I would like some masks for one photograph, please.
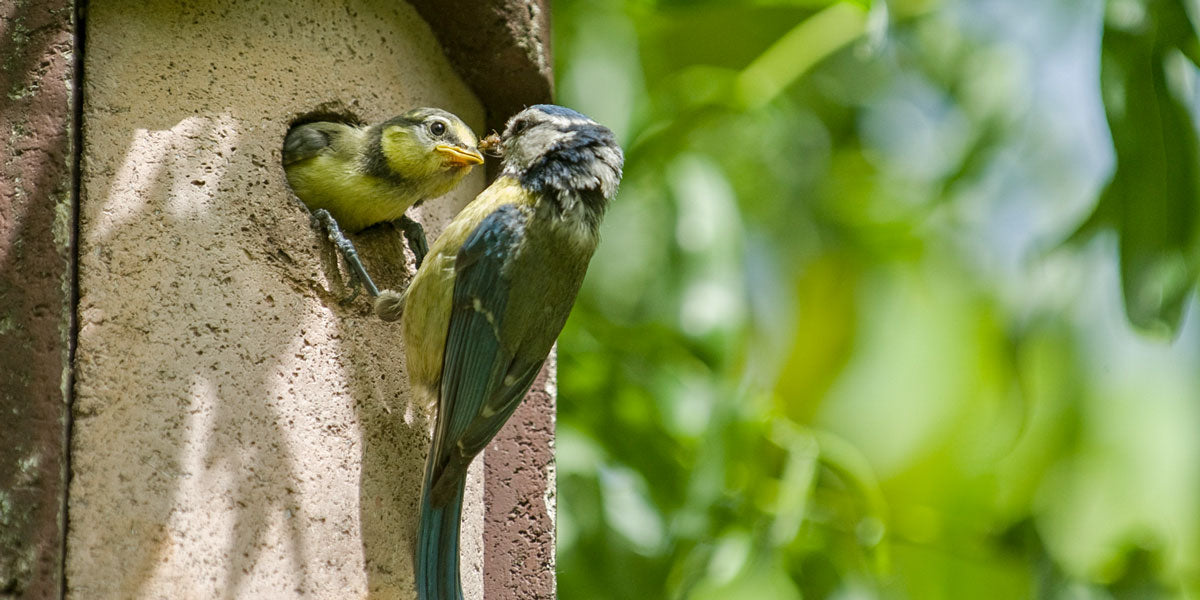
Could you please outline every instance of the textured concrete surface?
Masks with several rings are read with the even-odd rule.
[[[278,3],[274,8],[217,0],[199,3],[97,1],[88,6],[80,247],[79,339],[67,567],[70,598],[411,598],[411,541],[431,414],[423,407],[409,405],[397,325],[378,322],[363,298],[345,307],[337,302],[346,292],[332,254],[284,183],[279,151],[289,120],[322,105],[375,121],[419,105],[442,105],[482,131],[484,110],[452,69],[425,22],[404,2]],[[399,234],[386,228],[357,237],[366,262],[384,286],[400,286],[409,273],[397,263]],[[477,472],[470,489],[464,570],[469,598],[482,592],[482,480]],[[415,213],[432,236],[484,183],[479,171],[450,198],[427,203]]]
[[[552,59],[550,40],[550,8],[548,0],[413,0],[412,4],[430,24],[450,59],[468,84],[485,102],[487,129],[501,130],[507,118],[531,104],[550,102],[553,96]]]
[[[48,0],[40,3],[0,3],[0,170],[0,423],[0,565],[0,598],[50,599],[60,597],[62,577],[63,511],[66,482],[66,452],[73,267],[73,80],[75,60],[73,3],[68,0]]]

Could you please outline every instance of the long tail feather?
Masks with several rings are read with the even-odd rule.
[[[465,486],[465,478],[459,478],[448,502],[442,505],[434,505],[431,501],[431,485],[427,478],[422,494],[416,561],[416,582],[419,600],[463,600],[459,571],[459,544],[460,522]]]

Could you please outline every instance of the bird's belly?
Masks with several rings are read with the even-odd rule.
[[[324,209],[329,211],[345,231],[356,232],[377,223],[398,219],[418,198],[396,185],[384,180],[359,174],[340,172],[336,170],[315,168],[289,177],[289,182],[297,195],[311,210]]]

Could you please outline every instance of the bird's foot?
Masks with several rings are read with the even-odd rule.
[[[428,243],[422,226],[406,214],[400,217],[396,222],[402,230],[410,248],[414,255],[416,268],[420,268],[428,252]]]
[[[372,298],[379,297],[379,290],[367,272],[359,257],[356,249],[352,242],[344,235],[333,216],[326,209],[318,209],[312,213],[312,219],[323,228],[328,238],[335,246],[345,262],[350,275],[350,284],[351,294],[340,302],[346,304],[354,300],[360,292],[360,287],[365,289]]]

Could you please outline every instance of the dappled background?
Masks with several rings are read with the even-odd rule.
[[[613,127],[627,152],[626,180],[604,226],[604,240],[559,347],[558,514],[560,595],[566,599],[1023,598],[1197,598],[1200,590],[1200,328],[1191,294],[1197,274],[1197,73],[1196,2],[1180,0],[751,1],[557,0],[553,3],[558,100]]]

